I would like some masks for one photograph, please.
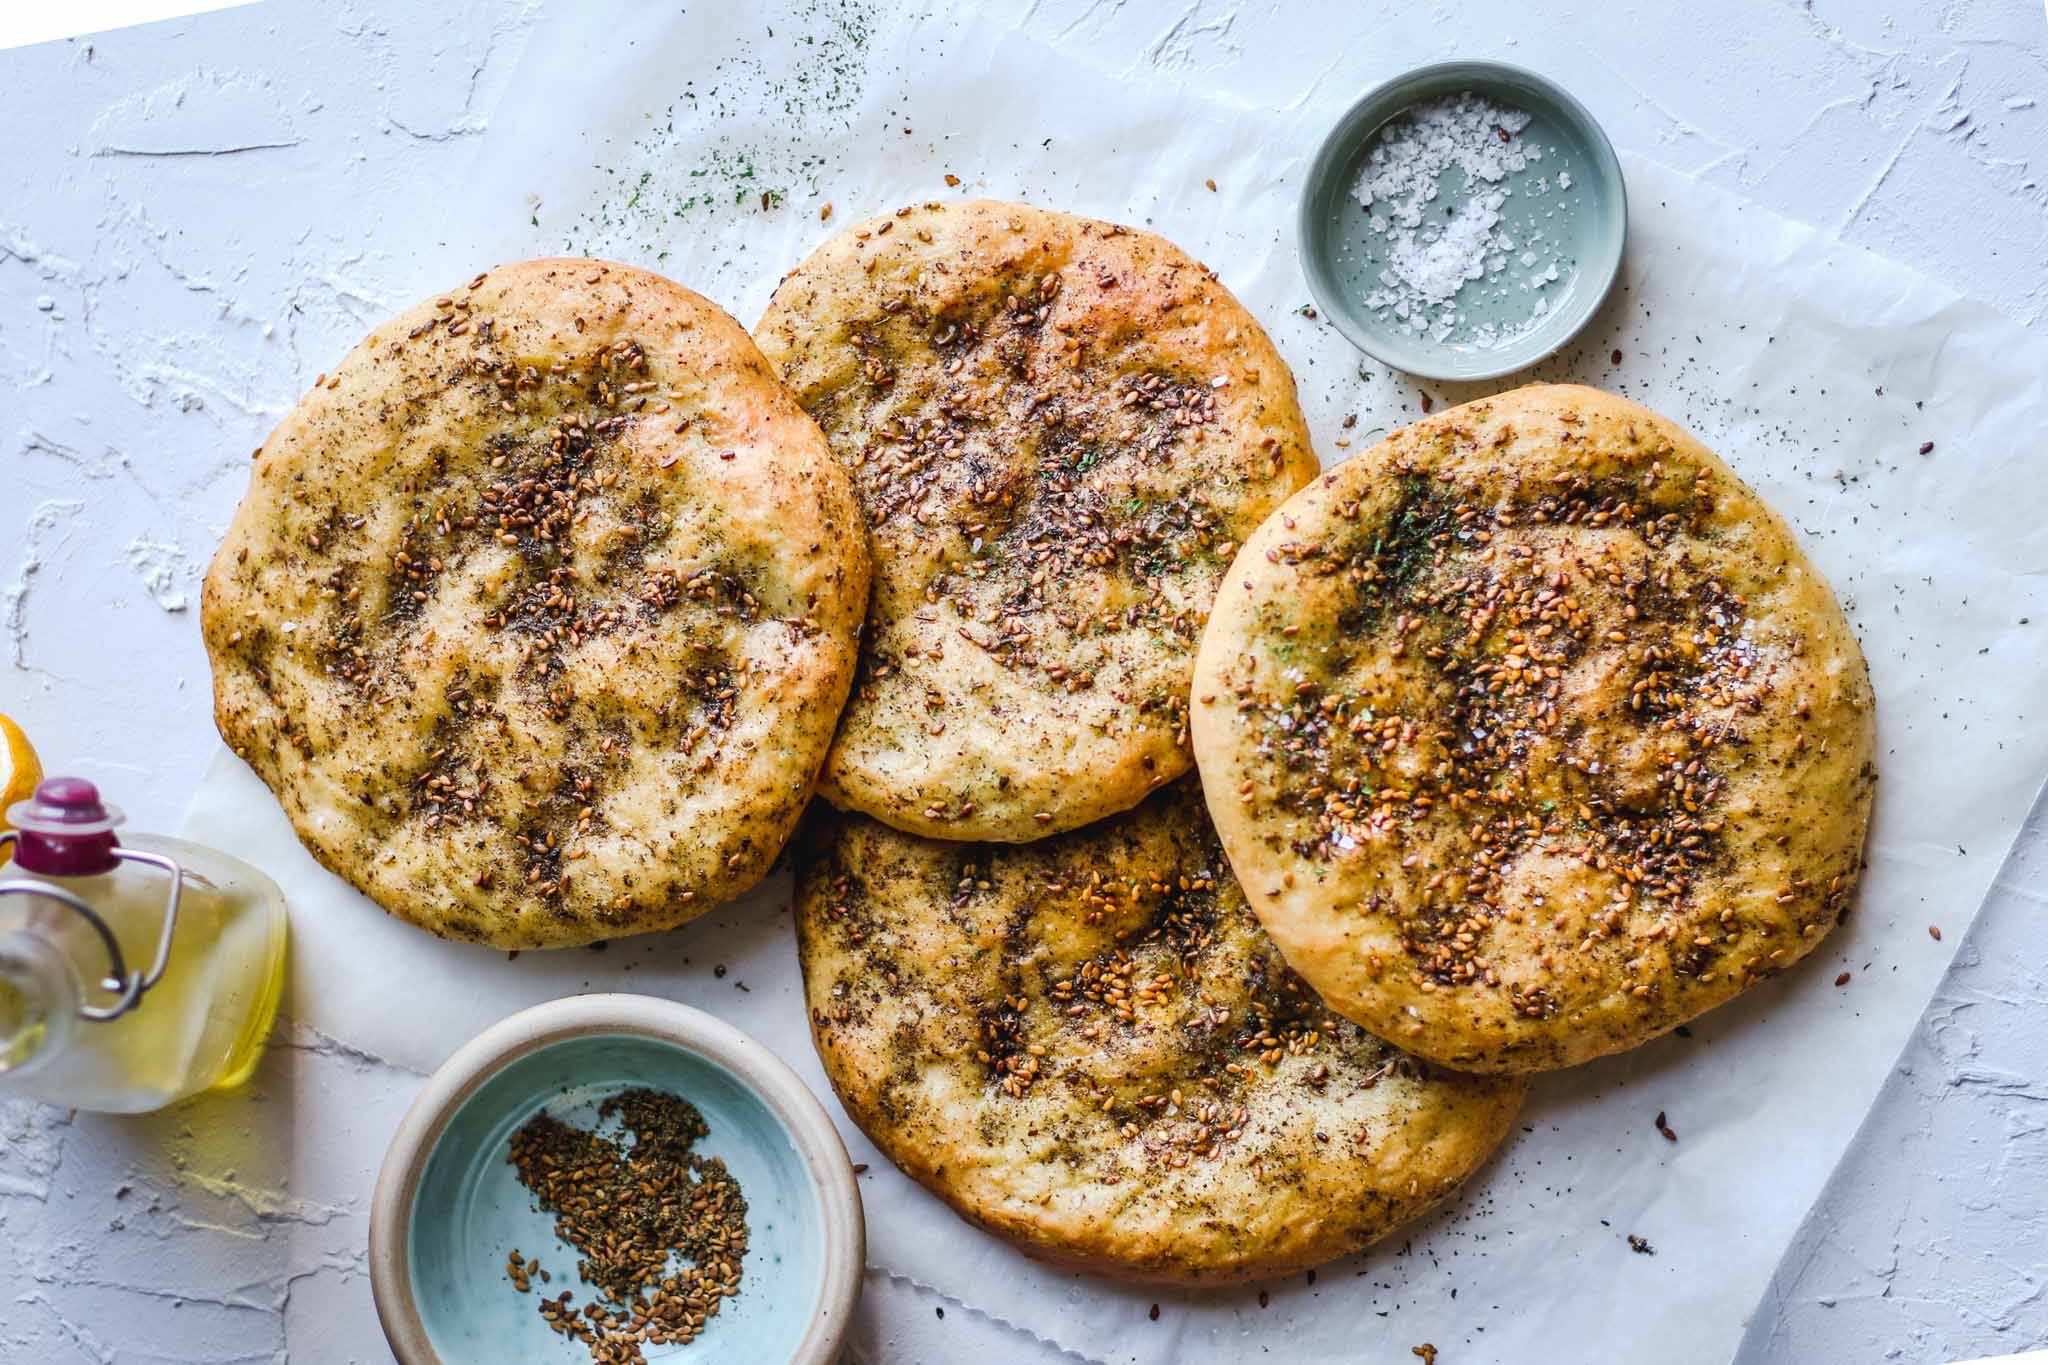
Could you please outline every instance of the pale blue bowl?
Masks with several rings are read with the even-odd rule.
[[[710,1131],[698,1150],[724,1159],[748,1199],[750,1239],[740,1288],[692,1343],[647,1348],[648,1359],[712,1363],[829,1362],[835,1360],[857,1296],[864,1256],[859,1197],[845,1150],[824,1111],[792,1071],[738,1030],[698,1010],[648,997],[601,994],[560,1000],[513,1015],[465,1046],[431,1079],[397,1133],[378,1182],[371,1219],[371,1270],[377,1306],[392,1348],[403,1365],[588,1362],[587,1348],[550,1330],[537,1312],[537,1297],[573,1289],[578,1310],[594,1293],[576,1277],[574,1250],[555,1239],[552,1215],[538,1210],[507,1159],[512,1132],[542,1109],[584,1127],[597,1126],[597,1105],[620,1090],[645,1085],[672,1091],[700,1108]],[[520,1294],[504,1273],[509,1250],[546,1266],[553,1280]]]
[[[1587,110],[1561,87],[1536,73],[1498,62],[1460,60],[1414,69],[1371,90],[1340,118],[1319,149],[1303,185],[1297,225],[1300,258],[1310,291],[1321,312],[1356,346],[1396,369],[1431,380],[1479,380],[1499,377],[1529,367],[1569,342],[1595,314],[1618,275],[1627,233],[1626,191],[1619,163],[1605,134]],[[1499,346],[1480,348],[1453,337],[1439,341],[1378,316],[1364,301],[1384,263],[1352,189],[1375,136],[1395,117],[1422,100],[1469,91],[1527,111],[1533,120],[1524,135],[1555,150],[1546,163],[1509,178],[1510,185],[1568,166],[1574,182],[1567,221],[1559,222],[1527,194],[1510,200],[1503,222],[1524,238],[1540,212],[1546,229],[1560,236],[1566,267],[1547,316],[1531,328]],[[1469,290],[1459,296],[1460,310],[1473,320],[1501,324],[1526,314],[1525,304],[1466,298]],[[1463,195],[1447,185],[1440,205],[1457,205]]]

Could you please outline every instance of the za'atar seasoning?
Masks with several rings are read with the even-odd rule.
[[[694,1150],[709,1130],[699,1110],[673,1093],[637,1087],[606,1099],[597,1110],[600,1121],[617,1117],[631,1145],[540,1113],[514,1132],[508,1158],[541,1209],[555,1215],[555,1234],[578,1252],[577,1273],[583,1285],[597,1292],[578,1308],[574,1290],[540,1298],[538,1309],[554,1330],[585,1343],[594,1362],[643,1363],[643,1346],[687,1342],[699,1335],[725,1299],[738,1296],[748,1239],[747,1206],[738,1182],[721,1160]],[[531,1276],[514,1273],[515,1287],[525,1292]]]

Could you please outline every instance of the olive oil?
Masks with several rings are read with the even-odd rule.
[[[119,816],[85,782],[56,778],[8,814],[19,830],[15,864],[0,882],[0,1092],[106,1113],[151,1111],[203,1091],[240,1085],[253,1072],[273,1023],[282,989],[288,923],[282,894],[268,876],[229,856],[182,840],[144,834],[114,841]]]

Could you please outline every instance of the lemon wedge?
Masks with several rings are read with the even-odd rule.
[[[27,737],[18,724],[4,713],[0,713],[0,833],[12,828],[5,819],[5,812],[14,804],[31,796],[43,775],[41,764]],[[0,865],[11,861],[11,848],[0,849]]]

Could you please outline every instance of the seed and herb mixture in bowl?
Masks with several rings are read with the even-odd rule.
[[[694,1341],[725,1300],[739,1295],[748,1240],[747,1205],[739,1184],[721,1158],[700,1156],[694,1148],[710,1131],[696,1106],[668,1091],[639,1088],[619,1092],[596,1106],[599,1122],[616,1118],[632,1140],[628,1143],[563,1121],[544,1110],[521,1126],[511,1138],[509,1160],[541,1209],[554,1214],[556,1236],[577,1251],[576,1278],[593,1290],[578,1309],[573,1287],[542,1295],[537,1310],[555,1331],[585,1343],[594,1361],[643,1363],[643,1346]],[[551,1280],[537,1257],[529,1260],[514,1247],[507,1255],[507,1276],[520,1293],[532,1293],[534,1276]]]
[[[371,1217],[372,1280],[381,1321],[401,1365],[503,1360],[628,1365],[671,1358],[834,1362],[857,1295],[865,1255],[860,1203],[844,1148],[821,1107],[797,1077],[763,1048],[721,1021],[679,1004],[639,996],[599,995],[557,1000],[509,1017],[460,1050],[431,1080],[402,1123],[380,1174]]]

